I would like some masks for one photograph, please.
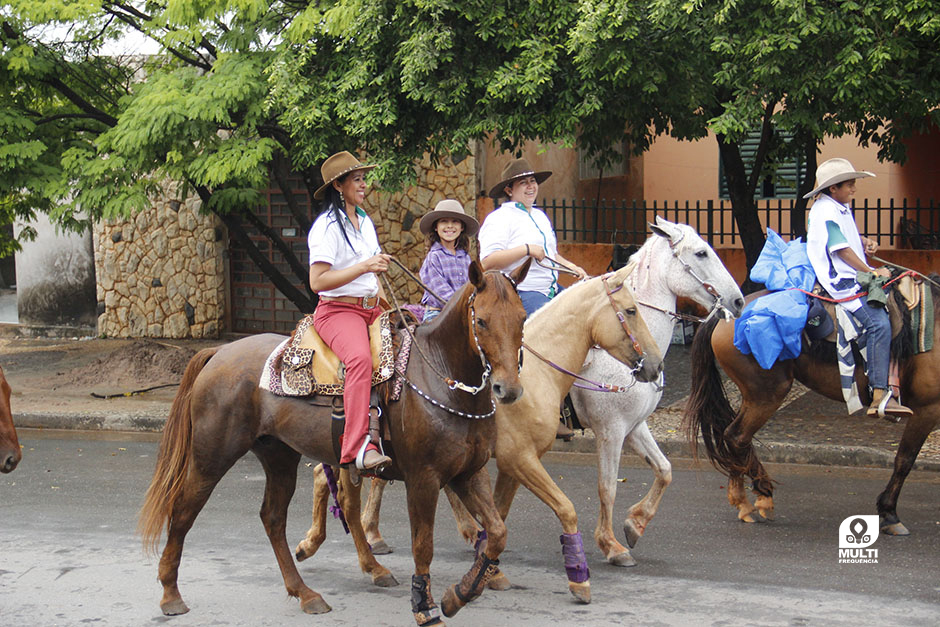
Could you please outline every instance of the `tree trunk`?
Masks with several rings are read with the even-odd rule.
[[[746,169],[737,144],[726,140],[724,136],[718,134],[717,139],[732,206],[732,213],[740,234],[745,254],[748,271],[753,267],[764,245],[765,235],[758,217],[756,203],[754,199],[754,187],[756,178],[747,176]],[[754,284],[748,278],[742,286],[745,292],[753,291]]]

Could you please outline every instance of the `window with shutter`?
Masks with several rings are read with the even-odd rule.
[[[792,157],[777,163],[765,162],[765,170],[766,174],[758,183],[755,189],[755,199],[775,198],[788,199],[796,198],[799,187],[801,167],[801,159]],[[740,147],[742,157],[747,173],[751,170],[760,140],[760,128],[750,130]],[[723,166],[719,157],[719,194],[721,199],[729,199],[728,188]],[[775,140],[787,143],[792,140],[792,134],[787,131],[775,130]]]

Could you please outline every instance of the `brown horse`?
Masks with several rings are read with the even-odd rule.
[[[712,321],[700,328],[695,337],[692,350],[692,389],[684,418],[694,448],[700,431],[709,460],[729,476],[727,492],[730,504],[738,509],[738,519],[753,523],[755,511],[765,519],[773,519],[774,512],[772,480],[758,459],[751,440],[782,403],[796,379],[811,389],[833,400],[843,400],[839,372],[832,343],[815,343],[810,347],[804,334],[803,349],[798,359],[777,361],[769,371],[761,368],[752,356],[742,354],[733,344],[734,322]],[[896,508],[900,490],[925,440],[940,418],[940,349],[935,345],[932,351],[913,355],[909,342],[896,342],[895,356],[899,361],[901,396],[914,413],[908,420],[895,458],[894,471],[885,489],[877,499],[877,509],[881,519],[881,533],[904,536],[909,533],[897,516]],[[725,395],[716,361],[741,392],[741,408],[735,413]],[[934,308],[934,337],[940,339],[940,291],[932,286]],[[745,492],[743,482],[744,474],[752,478],[757,501],[752,505]],[[860,366],[855,374],[861,396],[867,395],[867,377]]]
[[[0,368],[0,473],[8,473],[13,471],[20,461],[22,456],[18,438],[13,421],[10,404],[11,389],[6,379],[1,366]]]
[[[459,584],[448,589],[441,606],[448,616],[481,593],[505,544],[506,530],[495,507],[485,466],[495,438],[494,397],[502,404],[513,402],[523,394],[519,378],[519,358],[525,313],[514,286],[528,271],[528,262],[508,276],[498,272],[485,272],[474,261],[469,270],[470,282],[456,294],[434,322],[417,328],[400,401],[389,403],[387,410],[394,464],[383,476],[405,481],[412,533],[415,574],[412,580],[412,608],[418,624],[435,623],[440,611],[431,598],[429,569],[433,551],[433,523],[440,488],[448,484],[486,527],[492,542]],[[165,525],[168,539],[159,564],[159,578],[163,586],[162,611],[170,616],[188,611],[177,587],[177,575],[185,536],[219,480],[249,449],[259,458],[267,476],[261,516],[289,595],[299,597],[303,611],[317,614],[331,610],[321,596],[302,582],[286,540],[287,509],[295,488],[297,468],[302,454],[333,465],[338,463],[331,438],[331,410],[302,399],[275,396],[257,386],[265,359],[284,338],[266,333],[198,352],[187,367],[164,431],[154,476],[142,509],[139,527],[145,546],[155,549]],[[359,490],[345,470],[340,473],[339,491],[360,556],[360,565],[379,586],[397,583],[369,552],[359,521]],[[447,385],[444,376],[471,385],[486,381],[485,371],[491,370],[489,381],[476,395]]]
[[[497,434],[495,452],[498,470],[494,496],[501,518],[505,520],[518,487],[524,485],[553,510],[561,523],[563,534],[561,538],[570,592],[581,602],[590,602],[590,581],[576,512],[572,503],[552,479],[540,460],[554,442],[560,404],[575,380],[571,373],[579,370],[592,346],[598,346],[620,361],[629,365],[636,379],[645,382],[656,380],[662,368],[661,352],[638,311],[638,306],[627,280],[637,264],[632,264],[614,273],[576,284],[544,306],[525,323],[526,347],[535,351],[525,358],[521,376],[527,394],[511,407],[499,406],[496,411]],[[321,481],[314,488],[313,524],[306,537],[297,548],[297,558],[309,557],[325,538],[326,493]],[[382,542],[377,527],[381,487],[381,483],[369,493],[370,515],[366,520],[374,547]],[[476,526],[457,500],[449,496],[465,539],[476,539]],[[491,583],[491,587],[508,588],[508,579],[500,573]],[[642,346],[645,357],[639,367],[636,361],[636,345]],[[543,356],[559,369],[536,357],[535,353]]]

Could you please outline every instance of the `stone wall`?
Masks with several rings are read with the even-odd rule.
[[[459,201],[469,215],[476,217],[476,204],[477,186],[475,180],[475,159],[472,153],[458,157],[446,158],[434,168],[427,157],[416,165],[417,182],[401,192],[389,194],[374,188],[367,196],[364,207],[376,225],[379,241],[386,253],[391,254],[417,275],[427,250],[425,239],[419,228],[420,219],[442,199],[453,199]],[[418,303],[424,292],[394,264],[387,274],[397,299],[401,302]],[[471,256],[476,257],[476,245],[471,241]]]
[[[173,187],[169,187],[163,195],[154,199],[152,207],[127,219],[101,222],[95,226],[94,241],[99,335],[114,337],[215,338],[224,330],[226,282],[224,229],[216,216],[199,214],[199,198],[190,198],[181,203]]]

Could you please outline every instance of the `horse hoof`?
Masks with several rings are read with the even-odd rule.
[[[588,581],[581,583],[569,582],[569,589],[573,596],[580,602],[588,605],[591,601],[590,583]]]
[[[331,611],[331,608],[319,594],[316,594],[313,598],[303,601],[300,608],[307,614],[323,614]]]
[[[310,557],[311,557],[312,553],[308,553],[304,547],[303,549],[303,544],[299,544],[295,551],[295,558],[297,562],[303,561]]]
[[[175,599],[175,600],[163,603],[161,603],[161,609],[164,615],[171,616],[181,615],[189,612],[188,606],[180,599]]]
[[[756,518],[753,515],[756,510],[755,509],[745,510],[743,509],[739,511],[738,516],[739,520],[748,523],[762,522],[762,519]]]
[[[906,536],[910,535],[910,531],[900,522],[890,524],[885,524],[880,527],[880,532],[885,535],[902,536]]]
[[[637,563],[628,550],[612,556],[606,560],[612,565],[620,567],[632,567],[637,565]]]
[[[374,544],[370,544],[372,553],[375,555],[382,555],[389,554],[393,552],[392,548],[388,545],[384,540],[380,540]]]
[[[449,618],[454,616],[462,607],[459,603],[456,593],[456,584],[452,584],[446,591],[442,599],[440,607],[444,615]]]
[[[758,513],[764,520],[769,521],[773,521],[775,518],[775,514],[773,508],[768,509],[758,509]]]
[[[399,585],[399,583],[391,573],[385,573],[385,574],[375,578],[373,578],[373,584],[379,587],[394,587]]]
[[[624,522],[623,531],[629,548],[634,548],[638,540],[642,534],[642,530],[638,528],[635,522],[631,520],[628,520]]]
[[[502,571],[498,571],[487,583],[487,587],[492,590],[501,591],[508,590],[511,586],[511,582]]]

